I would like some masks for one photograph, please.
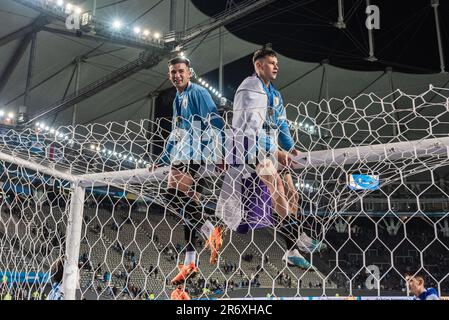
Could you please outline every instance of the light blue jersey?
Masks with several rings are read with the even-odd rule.
[[[209,132],[211,128],[216,130],[222,138],[224,126],[224,122],[220,116],[213,100],[207,89],[194,83],[190,83],[181,95],[177,92],[173,105],[173,110],[172,131],[164,151],[158,163],[160,165],[168,165],[174,161],[186,161],[193,160],[200,161],[204,156],[203,152],[206,148],[210,151],[215,148],[212,143],[213,138],[204,133],[205,130]]]
[[[428,288],[421,294],[417,297],[416,296],[415,300],[439,300],[438,292],[433,288]]]
[[[47,300],[64,300],[64,297],[62,291],[61,293],[61,288],[59,284],[55,283],[52,284],[52,289],[49,294]]]
[[[267,129],[277,130],[278,134],[278,142],[281,148],[287,151],[293,151],[295,144],[290,132],[290,130],[287,122],[286,111],[284,106],[282,97],[279,91],[278,92],[270,82],[268,89],[264,82],[259,79],[262,84],[264,90],[268,97],[268,104],[267,113],[264,126],[266,130]],[[272,149],[271,145],[266,145],[266,151]]]

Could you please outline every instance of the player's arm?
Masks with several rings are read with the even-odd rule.
[[[165,166],[170,165],[170,157],[171,153],[176,141],[177,140],[173,138],[173,135],[175,127],[175,121],[176,121],[175,117],[173,117],[172,122],[172,130],[165,144],[164,150],[163,151],[156,162],[156,166]]]
[[[209,120],[211,126],[221,132],[224,130],[225,124],[222,118],[219,114],[218,110],[210,94],[205,90],[198,93],[197,96],[199,112],[200,117],[204,120],[205,119]]]
[[[282,150],[278,151],[278,161],[282,164],[286,166],[290,166],[292,162],[291,156],[298,157],[300,153],[295,147],[295,143],[291,135],[289,127],[287,121],[286,112],[281,99],[281,116],[278,120],[279,134],[279,144]]]

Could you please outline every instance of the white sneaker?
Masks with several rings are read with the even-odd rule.
[[[304,232],[299,236],[299,238],[296,243],[297,247],[303,252],[309,253],[318,252],[318,253],[327,249],[327,245],[326,244],[322,242],[318,242],[318,241],[311,238]]]
[[[307,269],[311,267],[311,264],[301,255],[297,249],[293,249],[295,250],[287,250],[282,258],[283,261],[287,262],[288,265],[292,266],[296,266],[302,268]]]

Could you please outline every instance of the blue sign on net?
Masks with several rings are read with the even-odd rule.
[[[349,177],[349,187],[353,190],[378,190],[380,182],[379,177],[378,175],[372,175],[354,174],[350,174]]]
[[[38,273],[34,272],[18,272],[12,271],[14,272],[6,271],[0,271],[0,278],[2,281],[2,283],[6,282],[7,283],[49,283],[50,280],[49,273],[45,273],[41,272]]]

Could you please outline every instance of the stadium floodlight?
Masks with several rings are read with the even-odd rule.
[[[159,39],[161,36],[162,35],[158,32],[157,31],[154,35],[155,40],[156,39]]]
[[[91,144],[90,147],[91,150],[94,150],[96,148],[95,145]]]
[[[2,110],[0,110],[0,117],[3,117],[5,114],[6,113]]]
[[[76,7],[75,6],[74,11],[77,15],[81,15],[82,11],[82,8],[80,7]]]
[[[150,31],[147,29],[146,28],[143,32],[143,35],[146,37],[150,35]]]
[[[71,12],[73,9],[73,5],[71,3],[67,3],[66,8],[66,12]]]
[[[139,34],[141,33],[141,29],[138,27],[134,27],[133,32],[134,30],[134,33],[138,35]]]
[[[14,119],[15,114],[13,112],[9,112],[8,115],[8,117],[12,119],[13,117]]]
[[[112,24],[112,27],[117,30],[120,30],[121,29],[123,25],[121,21],[119,20],[114,20]]]
[[[40,123],[38,122],[34,125],[37,127],[41,126],[40,125]]]
[[[64,5],[64,1],[62,0],[57,0],[56,4],[61,7]]]

